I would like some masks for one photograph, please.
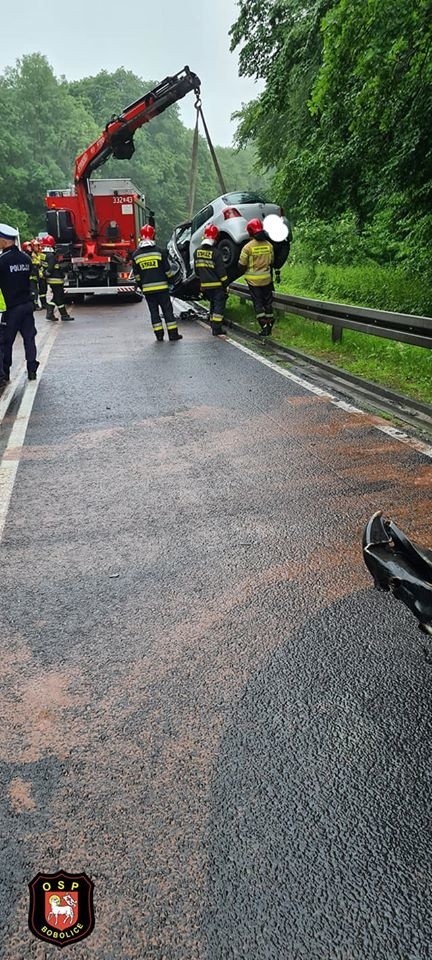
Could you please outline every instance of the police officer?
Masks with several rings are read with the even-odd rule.
[[[210,303],[210,318],[213,337],[225,333],[223,326],[224,312],[227,299],[228,278],[222,255],[215,244],[219,236],[219,229],[213,224],[208,224],[204,229],[202,244],[194,253],[194,266],[195,272],[200,282],[200,289],[204,296]]]
[[[30,257],[16,246],[17,231],[8,225],[0,223],[0,289],[4,298],[6,309],[1,318],[0,329],[0,382],[7,382],[10,378],[10,369],[12,361],[12,349],[17,333],[21,333],[23,339],[29,380],[35,380],[39,364],[36,358],[35,336],[36,332],[33,313],[33,303],[30,286],[30,278],[32,265]]]
[[[239,265],[245,275],[251,296],[257,320],[261,328],[260,337],[270,336],[273,325],[273,278],[272,271],[274,260],[274,248],[265,231],[261,220],[257,218],[247,222],[247,230],[251,239],[242,249],[239,258]]]
[[[178,331],[177,322],[175,318],[169,292],[169,281],[173,274],[170,268],[167,253],[155,244],[155,229],[151,224],[145,224],[140,231],[141,240],[139,246],[132,254],[133,271],[135,279],[145,297],[150,313],[154,333],[157,341],[163,341],[164,337],[163,323],[160,314],[161,309],[165,320],[169,341],[181,340],[182,336]]]
[[[64,286],[66,271],[66,264],[57,258],[55,252],[55,239],[50,235],[46,235],[43,239],[43,245],[42,249],[43,255],[42,264],[46,281],[52,292],[52,301],[46,303],[46,320],[55,321],[59,319],[55,314],[55,308],[59,310],[60,319],[64,321],[71,321],[75,319],[66,311],[64,292]]]

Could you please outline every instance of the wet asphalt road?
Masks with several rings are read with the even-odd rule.
[[[432,957],[431,806],[432,668],[413,617],[389,596],[375,593],[361,560],[360,541],[364,522],[379,507],[422,543],[430,544],[431,464],[424,456],[376,431],[369,418],[339,410],[194,324],[182,324],[183,342],[155,344],[140,305],[77,309],[77,322],[60,328],[36,397],[2,543],[0,749],[2,870],[0,922],[2,960],[44,959],[58,954],[28,933],[28,883],[38,871],[86,872],[95,882],[96,926],[90,938],[69,948],[75,960],[422,960]]]

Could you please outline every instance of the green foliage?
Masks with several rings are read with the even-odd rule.
[[[21,225],[25,236],[43,229],[45,222],[44,199],[47,190],[65,187],[72,181],[74,158],[96,139],[108,120],[154,85],[154,81],[145,81],[121,67],[113,73],[101,71],[99,75],[68,83],[65,78],[56,78],[46,58],[39,54],[32,54],[24,57],[0,76],[0,109],[2,116],[2,136],[0,142],[0,204],[8,204],[13,222]],[[163,241],[171,234],[173,226],[187,218],[193,133],[182,124],[178,106],[174,105],[135,133],[135,154],[129,162],[112,160],[97,172],[98,177],[130,177],[156,213],[159,238]],[[264,187],[263,179],[256,170],[256,156],[252,147],[237,152],[230,148],[217,150],[228,189]],[[198,157],[197,210],[219,194],[220,190],[205,140],[200,136]]]
[[[43,198],[47,189],[60,187],[68,183],[71,177],[71,158],[81,150],[97,135],[98,129],[83,107],[70,96],[65,83],[56,79],[45,57],[37,53],[21,58],[14,68],[8,68],[0,79],[0,111],[2,115],[2,136],[0,142],[0,201],[26,213],[29,219],[33,232],[44,227]]]
[[[31,236],[31,223],[29,217],[24,213],[22,211],[12,207],[6,203],[0,203],[0,222],[6,223],[16,228],[19,232],[22,239]]]
[[[432,116],[432,0],[305,0],[299,5],[297,0],[240,0],[238,18],[231,30],[232,47],[240,47],[240,72],[265,80],[265,91],[239,114],[238,140],[242,145],[254,139],[263,168],[273,165],[275,199],[284,205],[301,228],[304,248],[317,242],[316,256],[330,263],[372,261],[379,263],[402,263],[409,269],[430,277],[432,253],[432,153],[430,135]]]
[[[428,316],[432,316],[432,287],[416,276],[399,267],[383,267],[373,263],[351,266],[330,265],[316,262],[305,263],[289,261],[282,270],[281,281],[277,291],[316,298],[392,311]]]

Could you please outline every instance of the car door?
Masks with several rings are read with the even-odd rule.
[[[204,225],[212,220],[214,216],[214,208],[212,204],[209,204],[195,215],[191,223],[190,259],[191,264],[191,268],[193,271],[193,256],[195,251],[199,246],[202,240]]]

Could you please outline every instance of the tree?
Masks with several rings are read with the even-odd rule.
[[[263,3],[241,0],[238,19],[231,29],[232,48],[240,46],[240,72],[265,79],[265,91],[241,112],[237,139],[241,145],[255,140],[261,164],[275,167],[274,184],[276,196],[299,220],[352,220],[359,237],[367,239],[371,253],[382,260],[391,255],[423,265],[430,264],[432,152],[429,135],[432,107],[432,0],[332,0],[267,0]]]
[[[329,148],[337,152],[339,159],[339,174],[334,193],[335,202],[345,204],[347,197],[361,224],[387,225],[389,237],[398,237],[401,255],[417,258],[418,246],[426,218],[430,232],[430,211],[432,196],[432,149],[430,138],[432,115],[432,3],[428,0],[415,0],[410,4],[397,0],[383,0],[364,3],[359,0],[340,0],[323,21],[323,62],[312,93],[311,109],[319,119],[324,152],[329,156]]]
[[[71,157],[78,153],[96,135],[97,130],[92,119],[79,103],[69,96],[65,82],[57,80],[45,57],[34,53],[19,60],[14,68],[8,68],[0,79],[0,109],[2,116],[2,137],[0,143],[0,195],[12,206],[27,213],[34,229],[40,229],[44,221],[43,199],[47,189],[63,185],[71,180]]]
[[[274,183],[277,199],[296,216],[306,208],[316,206],[320,189],[319,166],[315,159],[318,140],[318,122],[309,109],[309,99],[321,65],[322,49],[321,23],[324,15],[332,5],[332,0],[305,0],[300,7],[297,0],[267,0],[263,5],[255,0],[241,0],[239,17],[231,30],[231,49],[240,46],[240,72],[267,81],[262,95],[241,112],[237,140],[240,145],[253,141],[264,169],[275,169]]]

